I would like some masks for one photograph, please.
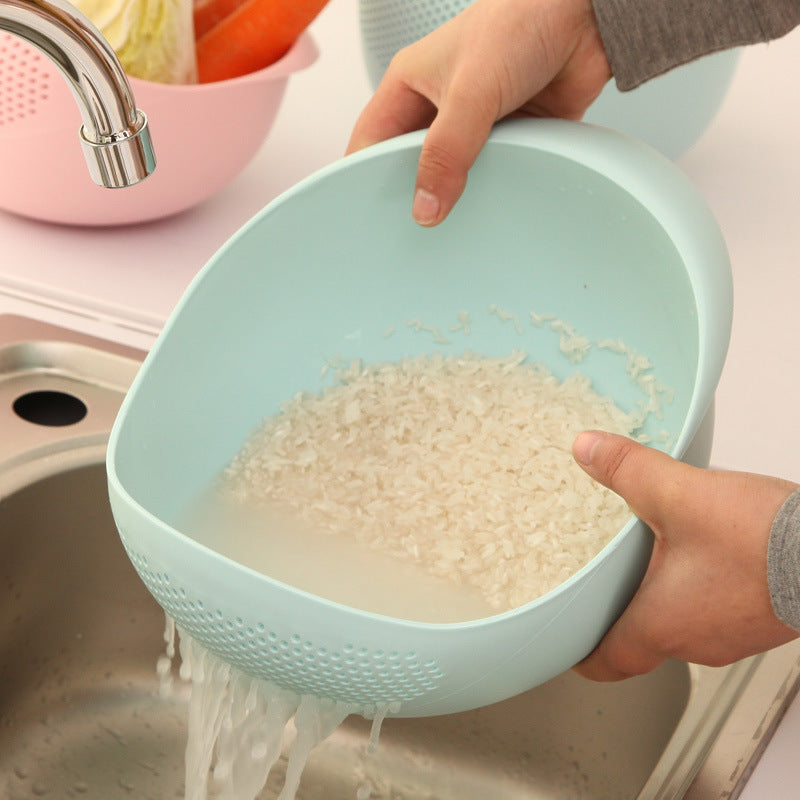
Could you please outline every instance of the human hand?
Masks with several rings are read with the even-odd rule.
[[[787,481],[751,474],[698,469],[675,460],[665,454],[616,435],[588,431],[576,438],[572,452],[583,469],[594,479],[621,495],[655,534],[654,549],[644,578],[632,601],[594,651],[574,668],[581,676],[600,681],[618,680],[650,671],[668,657],[711,666],[722,666],[797,638],[798,633],[781,622],[772,609],[767,578],[767,549],[771,525],[780,507],[797,486]]]
[[[511,114],[580,119],[612,75],[589,0],[478,0],[421,40],[398,52],[379,86],[357,121],[348,146],[348,153],[401,134],[429,126],[419,161],[412,213],[417,222],[428,227],[444,220],[464,190],[468,173],[496,121]]]

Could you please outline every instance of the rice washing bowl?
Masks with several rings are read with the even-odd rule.
[[[248,764],[268,751],[263,723],[294,725],[300,749],[342,712],[407,717],[453,713],[497,702],[544,682],[583,658],[636,591],[652,547],[652,534],[622,506],[593,544],[578,524],[589,503],[606,510],[607,494],[587,501],[570,460],[572,437],[585,427],[605,427],[648,439],[677,457],[685,456],[712,402],[730,334],[730,267],[721,233],[703,199],[672,164],[612,131],[545,120],[499,123],[470,174],[470,185],[445,225],[422,231],[407,214],[423,131],[396,139],[333,164],[269,205],[219,252],[182,299],[128,392],[110,438],[107,459],[111,505],[124,549],[153,596],[176,623],[193,685],[190,742],[199,729],[203,764],[215,761],[224,797]],[[366,611],[265,573],[194,539],[182,516],[197,496],[211,488],[244,509],[278,505],[333,542],[362,540],[369,555],[385,550],[392,533],[398,571],[417,559],[459,588],[476,579],[490,611],[462,622],[433,624],[402,615]],[[476,373],[541,384],[536,390],[565,393],[532,411],[532,388],[500,401],[497,382]],[[575,411],[573,431],[560,418],[586,390],[612,397],[620,407]],[[525,422],[538,415],[559,434],[556,445],[533,439]],[[392,416],[375,417],[382,382],[413,387],[392,393]],[[557,524],[525,503],[524,494],[537,494],[564,514]],[[563,545],[552,574],[535,562],[553,544]],[[286,422],[295,416],[324,439],[320,447]],[[432,465],[406,460],[415,447],[433,452]],[[287,428],[283,442],[258,440],[271,426]],[[458,450],[471,437],[484,436],[478,454]],[[509,437],[491,428],[502,413],[507,422]],[[379,457],[361,439],[364,430],[374,436]],[[534,362],[541,360],[558,380],[554,384]],[[355,472],[351,467],[371,458],[374,468]],[[442,388],[442,372],[460,388]],[[386,504],[391,488],[400,510]],[[346,558],[327,562],[334,573]]]

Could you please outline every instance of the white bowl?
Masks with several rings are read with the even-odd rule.
[[[717,113],[726,95],[740,57],[740,51],[736,49],[714,54],[678,68],[652,80],[629,92],[620,92],[612,81],[585,115],[586,121],[612,128],[636,137],[654,146],[670,158],[676,158],[689,149],[702,135]],[[472,0],[360,0],[360,23],[365,64],[373,86],[377,86],[395,53],[404,47],[423,37],[469,5]]]

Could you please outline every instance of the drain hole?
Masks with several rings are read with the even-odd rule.
[[[87,407],[79,398],[63,392],[50,390],[29,392],[17,398],[13,404],[13,410],[20,417],[29,422],[46,426],[65,426],[74,424],[85,418],[87,411]]]

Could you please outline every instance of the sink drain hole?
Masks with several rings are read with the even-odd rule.
[[[48,390],[30,392],[20,396],[13,402],[13,410],[21,418],[32,423],[45,426],[65,426],[74,424],[82,420],[87,415],[87,407],[79,398],[64,392]]]

